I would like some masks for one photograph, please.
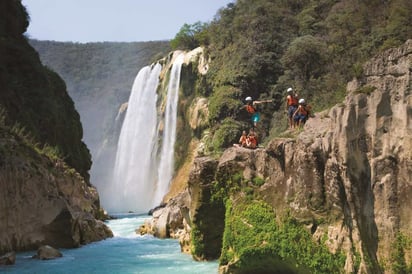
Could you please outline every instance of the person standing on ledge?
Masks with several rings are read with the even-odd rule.
[[[296,92],[294,95],[293,90],[290,86],[287,90],[286,105],[286,110],[288,118],[289,124],[289,128],[291,129],[295,127],[294,118],[293,120],[293,115],[295,112],[298,106],[298,95]]]
[[[253,127],[256,127],[258,122],[260,121],[260,114],[257,108],[258,103],[259,104],[272,102],[272,100],[257,101],[253,101],[252,99],[253,98],[249,96],[245,98],[246,103],[245,105],[241,107],[241,109],[245,108],[246,110],[251,116],[252,123]]]

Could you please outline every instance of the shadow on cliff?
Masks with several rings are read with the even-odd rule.
[[[347,177],[350,184],[345,190],[351,193],[346,193],[346,197],[351,197],[354,201],[350,214],[354,214],[353,216],[358,226],[361,239],[361,246],[364,257],[367,263],[366,267],[373,273],[381,273],[378,263],[377,255],[378,243],[378,231],[375,219],[374,208],[375,200],[372,185],[371,164],[366,153],[370,152],[371,141],[369,136],[365,129],[366,125],[365,122],[367,117],[366,108],[367,104],[365,96],[359,100],[358,109],[352,105],[348,115],[348,125],[352,125],[352,129],[348,128],[345,132],[346,136],[346,143],[347,147],[346,156]],[[347,225],[353,232],[353,221],[350,216],[345,217],[345,221],[351,220]]]

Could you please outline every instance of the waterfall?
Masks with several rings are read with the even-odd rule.
[[[168,87],[167,100],[165,113],[163,137],[162,138],[162,145],[160,157],[160,161],[158,171],[158,181],[154,201],[156,205],[160,204],[163,197],[167,192],[173,175],[174,165],[174,148],[176,137],[177,108],[178,106],[178,95],[180,83],[181,66],[184,60],[184,54],[180,54],[174,62],[172,67]]]
[[[156,107],[157,97],[156,91],[159,85],[159,77],[162,68],[160,64],[145,67],[140,70],[134,82],[128,104],[126,115],[121,129],[118,143],[112,183],[107,201],[103,201],[104,206],[110,213],[133,211],[139,213],[144,213],[161,203],[163,196],[167,193],[174,169],[174,148],[176,137],[177,110],[181,68],[184,58],[184,54],[180,54],[173,63],[167,90],[163,123],[163,133],[160,145],[158,130],[160,122],[159,118],[163,115],[159,115]],[[160,146],[160,154],[157,153]]]
[[[156,176],[156,164],[154,152],[157,146],[157,111],[156,106],[157,96],[156,92],[159,82],[159,77],[161,70],[161,64],[156,64],[151,67],[148,66],[141,69],[135,79],[128,103],[128,107],[124,121],[121,130],[118,143],[113,179],[110,198],[105,205],[106,209],[110,212],[125,212],[130,211],[145,212],[152,207],[155,188],[155,184],[153,181]]]

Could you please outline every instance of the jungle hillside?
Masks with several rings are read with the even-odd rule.
[[[277,136],[287,128],[284,107],[285,90],[289,87],[295,88],[300,96],[310,103],[315,111],[320,111],[342,101],[344,97],[347,82],[362,75],[362,64],[372,56],[389,48],[399,46],[412,36],[412,1],[406,0],[381,1],[375,0],[360,1],[356,0],[323,0],[319,1],[305,0],[252,0],[239,0],[228,5],[219,11],[211,23],[198,22],[192,25],[185,24],[170,43],[173,49],[191,49],[197,46],[204,46],[211,61],[210,72],[198,81],[198,93],[209,98],[209,121],[213,135],[209,145],[210,151],[218,151],[236,141],[242,129],[248,128],[246,112],[240,110],[246,96],[250,96],[255,100],[273,99],[274,104],[265,104],[262,111],[262,127],[259,131],[260,136]]]

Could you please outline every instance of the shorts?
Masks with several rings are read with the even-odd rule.
[[[296,122],[301,121],[305,122],[306,120],[306,115],[300,114],[299,113],[295,115],[294,119]]]
[[[252,118],[251,118],[253,123],[256,123],[260,121],[260,114],[257,112],[256,112],[252,114]]]
[[[289,117],[291,118],[296,110],[298,108],[295,106],[289,106],[288,109],[288,117]]]

